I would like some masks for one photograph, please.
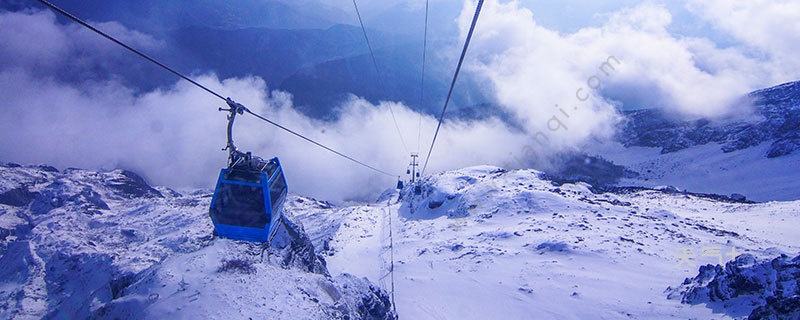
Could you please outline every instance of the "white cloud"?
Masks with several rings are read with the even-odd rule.
[[[116,45],[81,26],[74,24],[61,25],[56,22],[55,14],[49,11],[32,11],[28,12],[0,12],[0,69],[8,69],[19,68],[44,75],[60,72],[83,73],[94,71],[98,67],[124,63],[132,56]],[[116,22],[89,22],[93,25],[114,37],[132,46],[149,52],[164,47],[165,43],[145,34],[127,28]]]
[[[7,12],[0,15],[0,37],[0,65],[9,66],[17,66],[25,68],[29,68],[35,65],[45,65],[56,64],[63,60],[64,53],[68,50],[69,42],[65,35],[54,22],[54,17],[51,13],[40,11],[33,14],[12,12]]]
[[[665,7],[650,2],[617,11],[607,16],[607,21],[599,27],[587,27],[570,34],[562,34],[537,25],[534,14],[515,1],[486,0],[470,53],[470,68],[476,76],[488,79],[497,100],[523,118],[530,132],[542,131],[556,104],[573,106],[575,89],[585,87],[588,77],[599,75],[603,84],[592,100],[570,119],[579,130],[562,133],[560,138],[567,146],[596,133],[607,133],[609,124],[614,118],[611,114],[612,105],[622,102],[628,108],[657,107],[688,116],[717,116],[748,111],[739,103],[741,97],[752,90],[790,80],[800,76],[796,71],[800,63],[780,58],[784,49],[779,45],[790,40],[784,37],[773,41],[774,36],[765,36],[767,44],[758,46],[771,53],[766,58],[755,57],[743,48],[720,48],[708,39],[672,35],[667,28],[671,22],[671,14]],[[464,37],[474,10],[474,2],[468,0],[458,22]],[[618,58],[622,64],[607,76],[597,68],[610,56]],[[753,31],[754,42],[761,35],[777,33],[774,24]],[[745,21],[732,21],[731,24],[749,26]],[[800,21],[800,17],[790,23],[790,30]],[[798,42],[791,41],[787,53]],[[779,15],[797,17],[794,13]]]
[[[593,64],[589,70],[589,55],[582,54],[580,47],[562,38],[558,33],[537,25],[530,11],[519,7],[516,2],[502,3],[487,1],[484,6],[470,50],[468,67],[476,76],[488,79],[498,102],[520,118],[531,138],[539,132],[544,133],[549,142],[534,146],[541,151],[571,147],[594,135],[609,136],[615,117],[615,113],[611,104],[594,96],[589,103],[583,103],[576,98],[576,91],[583,87],[587,93],[586,80],[597,73],[597,67],[607,59],[610,55],[595,54]],[[472,10],[465,9],[460,18],[461,30],[466,30],[472,18]],[[465,8],[475,8],[469,4]],[[601,81],[608,81],[605,76]],[[561,108],[568,114],[562,113]]]
[[[724,0],[689,0],[688,8],[702,18],[711,22],[717,27],[727,32],[745,44],[756,48],[771,58],[786,63],[792,68],[793,76],[797,76],[798,68],[796,56],[800,46],[800,2],[792,0],[756,0],[746,1]]]
[[[127,168],[139,172],[157,185],[211,187],[228,156],[221,149],[225,143],[225,113],[216,111],[221,102],[185,82],[139,96],[131,95],[132,91],[112,82],[103,83],[101,88],[87,92],[69,85],[36,78],[18,71],[0,72],[0,94],[9,97],[0,119],[0,153],[9,161],[52,164],[62,167],[106,168]],[[268,90],[263,80],[254,78],[219,80],[208,74],[196,79],[214,90],[235,97],[249,108],[328,146],[368,163],[397,174],[404,174],[408,158],[398,139],[389,114],[388,102],[376,106],[356,98],[344,105],[339,121],[324,122],[307,118],[291,108],[291,97],[285,93]],[[394,178],[382,176],[330,153],[252,117],[237,117],[234,139],[240,149],[265,157],[279,156],[285,168],[291,191],[330,200],[369,199],[395,182]],[[497,120],[470,123],[450,122],[444,126],[428,169],[432,171],[500,161],[521,142]],[[403,132],[417,132],[419,115],[402,105],[391,103]],[[423,116],[423,141],[429,141],[436,119]]]

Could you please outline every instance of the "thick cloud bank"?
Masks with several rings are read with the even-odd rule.
[[[217,111],[222,102],[185,82],[139,95],[114,80],[84,82],[79,85],[49,76],[41,70],[51,70],[62,61],[80,59],[81,50],[73,49],[94,35],[79,33],[56,23],[52,13],[30,13],[6,13],[0,16],[0,23],[14,30],[3,34],[2,52],[14,63],[4,63],[0,75],[0,93],[6,98],[0,118],[0,154],[5,161],[54,164],[62,167],[113,168],[121,167],[140,171],[153,183],[174,186],[211,187],[227,155],[221,149],[225,143],[225,113]],[[417,149],[417,129],[422,126],[422,149],[431,136],[437,120],[412,111],[403,105],[387,102],[376,106],[356,97],[340,107],[339,121],[326,122],[310,119],[295,111],[290,95],[269,89],[264,81],[258,78],[218,79],[213,75],[195,75],[196,80],[216,91],[235,98],[253,110],[335,149],[382,169],[401,174],[405,172],[408,158],[394,127],[390,113],[391,107],[410,148]],[[234,138],[239,148],[266,157],[279,156],[284,164],[292,191],[333,200],[363,199],[393,185],[394,178],[381,176],[251,117],[243,116],[237,120]],[[480,163],[493,163],[499,154],[507,154],[515,143],[515,134],[497,119],[477,122],[449,122],[445,125],[428,169],[434,171]],[[92,51],[91,61],[101,63],[111,60],[121,52],[103,48]],[[27,38],[55,39],[45,46],[25,40]],[[92,69],[93,65],[71,65],[71,71],[82,72]],[[134,31],[119,29],[118,35],[137,35]]]
[[[183,81],[170,88],[135,96],[127,89],[113,82],[98,84],[87,90],[32,77],[20,71],[0,71],[0,94],[9,97],[0,118],[0,152],[5,160],[27,163],[46,163],[65,167],[70,166],[111,169],[121,167],[139,171],[158,185],[212,187],[219,169],[225,165],[226,155],[221,149],[225,143],[225,113],[218,112],[221,102]],[[305,117],[292,108],[290,95],[276,91],[270,92],[262,80],[253,78],[220,80],[208,74],[195,78],[215,90],[233,96],[253,110],[346,154],[391,172],[404,173],[408,159],[394,129],[387,103],[376,106],[357,98],[342,107],[340,121],[322,122]],[[394,180],[354,164],[249,116],[237,118],[234,138],[239,148],[265,157],[280,156],[293,191],[334,200],[354,199],[369,196],[392,185]],[[468,123],[451,122],[445,126],[428,170],[438,170],[480,163],[492,163],[497,154],[507,153],[514,144],[512,133],[498,120]],[[420,117],[400,104],[391,104],[403,132],[416,132]],[[436,120],[425,115],[421,120],[425,128],[433,128]],[[429,141],[431,134],[423,134],[423,141]]]

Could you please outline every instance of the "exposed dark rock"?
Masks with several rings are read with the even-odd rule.
[[[444,201],[440,200],[430,200],[428,203],[428,208],[431,209],[435,209],[440,207],[443,205]]]
[[[56,208],[63,206],[65,201],[64,194],[68,192],[68,188],[63,182],[56,180],[45,187],[31,205],[30,212],[34,215],[40,215],[45,214]]]
[[[800,296],[795,296],[795,297],[779,299],[772,297],[767,298],[767,304],[756,309],[749,315],[748,320],[795,320],[800,319]]]
[[[124,236],[130,238],[136,238],[136,231],[133,229],[123,229],[119,232]]]
[[[37,166],[32,166],[32,168],[39,169],[37,170],[54,173],[58,173],[59,171],[59,170],[52,166],[46,165],[35,165]]]
[[[32,202],[38,195],[38,193],[29,191],[28,186],[22,184],[22,186],[15,188],[0,194],[0,204],[4,204],[12,206],[21,207],[25,206]]]
[[[228,260],[223,260],[222,265],[218,268],[217,272],[224,273],[222,272],[233,273],[253,274],[257,272],[256,271],[253,261],[242,259],[232,259]]]
[[[790,154],[800,149],[800,132],[792,132],[775,141],[771,146],[767,154],[767,158],[774,158]]]
[[[767,319],[793,319],[792,314],[796,315],[798,311],[796,298],[800,293],[800,255],[792,259],[785,255],[769,260],[759,261],[749,254],[743,254],[726,264],[724,268],[720,265],[709,265],[701,266],[698,275],[693,278],[686,278],[682,285],[677,288],[668,290],[670,298],[681,298],[681,303],[694,304],[725,301],[741,297],[747,297],[765,307],[759,308],[751,314],[751,319],[762,319],[765,314]]]
[[[102,200],[101,196],[90,187],[87,186],[82,189],[80,193],[69,200],[75,201],[79,201],[78,198],[83,198],[81,199],[87,203],[92,207],[96,209],[106,210],[110,209],[106,202]]]
[[[554,169],[548,170],[545,179],[552,180],[560,184],[566,183],[585,182],[594,185],[613,185],[623,178],[630,178],[637,177],[639,174],[620,165],[617,165],[612,162],[601,157],[575,153],[568,153],[558,157],[561,159],[560,163],[556,164]]]
[[[655,188],[651,188],[634,186],[593,186],[589,189],[594,193],[600,194],[604,193],[629,194],[645,191],[656,191],[669,194],[681,194],[704,198],[722,202],[733,203],[757,203],[746,199],[735,199],[731,197],[723,195],[691,192],[687,191],[683,191],[673,186],[664,186]]]
[[[336,304],[335,310],[341,311],[352,310],[356,312],[353,316],[358,319],[387,320],[395,319],[395,315],[393,309],[391,300],[388,294],[384,291],[371,284],[364,278],[360,278],[347,274],[342,274],[334,279],[340,286],[340,294],[342,298]],[[338,318],[347,319],[346,314],[339,314]]]
[[[293,267],[309,272],[328,275],[325,259],[320,255],[316,253],[312,242],[306,233],[301,223],[295,219],[289,212],[285,210],[281,218],[281,223],[277,231],[270,244],[270,255],[279,257],[283,266],[288,268]]]
[[[545,252],[562,252],[562,253],[571,251],[568,245],[562,242],[543,242],[535,247],[535,250],[542,254]]]
[[[730,198],[736,201],[743,202],[747,200],[746,196],[736,193],[734,193],[730,195]]]
[[[145,197],[156,197],[163,198],[163,195],[157,190],[148,185],[142,177],[132,171],[122,170],[119,173],[121,177],[107,180],[106,185],[116,191],[118,195],[126,198]]]
[[[126,288],[133,284],[136,280],[136,274],[126,274],[112,280],[109,284],[112,299],[115,299],[121,297],[125,288]]]

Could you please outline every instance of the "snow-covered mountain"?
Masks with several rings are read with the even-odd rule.
[[[652,109],[629,112],[617,138],[626,147],[636,146],[661,148],[661,153],[669,153],[712,142],[722,144],[721,150],[726,153],[753,147],[765,142],[771,142],[770,147],[765,154],[766,157],[773,158],[788,155],[800,149],[800,81],[784,84],[774,87],[756,91],[748,95],[754,105],[754,116],[748,119],[725,120],[713,121],[706,119],[698,119],[691,121],[675,120],[656,109]]]
[[[760,305],[739,305],[734,302],[682,301],[679,294],[670,294],[687,278],[694,278],[700,265],[724,263],[738,256],[765,259],[785,254],[796,256],[800,251],[799,214],[800,202],[745,203],[708,195],[683,193],[673,188],[649,189],[619,189],[614,193],[593,193],[585,183],[556,185],[534,170],[507,171],[496,167],[482,166],[435,174],[422,180],[422,195],[414,195],[410,186],[399,193],[387,192],[378,203],[344,207],[314,201],[315,210],[294,210],[318,248],[323,248],[331,272],[347,271],[375,282],[388,281],[388,271],[383,260],[389,247],[388,235],[393,235],[394,291],[399,317],[409,319],[615,319],[654,319],[675,318],[724,319],[745,317]],[[744,291],[741,296],[764,304],[762,293]]]
[[[283,226],[270,249],[256,244],[214,238],[208,212],[211,193],[207,190],[188,191],[182,194],[168,188],[148,186],[136,173],[126,171],[98,172],[76,169],[58,170],[46,166],[26,167],[2,165],[0,171],[0,319],[245,319],[249,318],[290,319],[393,319],[388,295],[367,280],[346,274],[331,276],[322,257],[317,255],[303,229],[287,210]]]
[[[592,170],[593,175],[608,173],[612,169],[617,171],[610,184],[626,186],[641,186],[654,187],[662,185],[671,185],[681,189],[704,193],[715,193],[725,195],[740,194],[757,201],[788,200],[800,200],[800,189],[796,186],[800,178],[800,130],[800,82],[793,82],[753,92],[745,99],[754,104],[753,113],[735,118],[719,119],[698,119],[691,121],[680,120],[657,110],[644,110],[628,113],[626,119],[621,124],[615,141],[594,141],[586,145],[582,152],[600,157],[599,165],[609,161],[604,170]],[[592,178],[592,174],[583,174]]]

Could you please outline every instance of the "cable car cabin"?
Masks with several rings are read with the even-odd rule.
[[[276,157],[260,166],[232,166],[221,171],[210,208],[210,214],[217,236],[233,239],[260,242],[267,242],[276,231],[287,194],[287,186],[280,163]]]

